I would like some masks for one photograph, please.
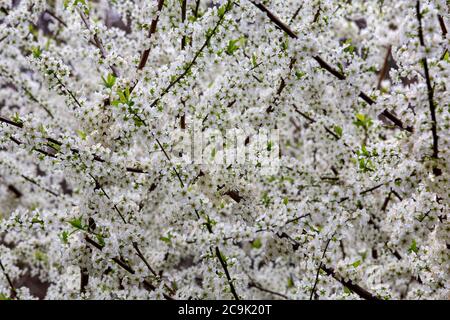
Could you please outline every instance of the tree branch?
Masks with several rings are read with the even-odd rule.
[[[430,76],[429,71],[428,64],[426,56],[421,59],[423,66],[424,70],[427,89],[428,100],[431,116],[432,123],[431,127],[433,142],[433,157],[438,159],[438,145],[437,124],[435,106],[433,99],[433,94],[434,94]],[[422,22],[422,16],[420,8],[420,0],[417,0],[416,5],[416,13],[418,21],[419,38],[421,46],[425,49],[425,45],[423,33]]]
[[[331,276],[343,285],[355,293],[362,298],[366,300],[380,300],[379,298],[375,296],[371,293],[357,284],[354,283],[350,280],[344,280],[339,276],[336,273],[334,269],[326,267],[327,266],[322,265],[321,268],[327,275]]]
[[[162,9],[164,4],[164,0],[158,0],[157,10],[156,17],[152,20],[151,25],[149,30],[148,39],[150,40],[152,36],[156,31],[157,26],[159,19],[159,15]],[[138,70],[142,70],[145,66],[147,62],[149,56],[150,50],[150,46],[149,48],[143,51],[138,67],[137,66]]]

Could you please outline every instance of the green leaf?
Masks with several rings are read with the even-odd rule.
[[[364,145],[362,145],[361,148],[362,154],[367,157],[370,157],[370,154],[367,150],[366,146]]]
[[[80,130],[78,130],[76,131],[78,135],[82,140],[86,140],[87,136],[87,135],[84,131]]]
[[[269,206],[271,202],[271,198],[269,197],[268,192],[264,192],[262,197],[262,201],[265,206],[267,207]]]
[[[293,288],[295,286],[292,278],[290,276],[288,279],[287,287],[289,288]]]
[[[168,237],[162,236],[161,235],[160,240],[165,242],[167,243],[171,243],[172,235],[170,233],[166,236]]]
[[[130,106],[128,107],[132,107],[134,104],[133,100],[131,98],[131,94],[129,86],[124,89],[122,91],[121,89],[117,89],[117,95],[119,96],[119,100],[115,100],[111,102],[112,105],[117,106],[121,103]]]
[[[367,116],[363,114],[359,114],[359,113],[355,115],[356,119],[357,120],[352,123],[358,127],[362,127],[364,130],[368,130],[369,128],[373,123],[372,119]]]
[[[343,133],[343,131],[342,127],[335,125],[334,127],[334,131],[339,138],[341,138]]]
[[[253,54],[252,57],[252,63],[253,67],[256,67],[257,65],[257,58],[256,54]]]
[[[251,243],[252,247],[252,248],[256,249],[260,249],[262,247],[262,243],[260,239],[258,238],[256,239]]]
[[[378,71],[378,69],[374,66],[370,66],[372,67],[369,67],[366,71],[374,73],[377,73]]]
[[[2,293],[0,293],[0,301],[3,300],[13,300],[11,298]]]
[[[24,124],[23,123],[23,122],[20,118],[19,114],[17,112],[12,116],[12,120],[16,123],[20,125]]]
[[[349,294],[353,293],[352,292],[348,287],[345,286],[343,287],[344,293]]]
[[[48,141],[47,144],[49,146],[53,149],[58,153],[59,153],[61,149],[61,145],[58,144],[51,141]]]
[[[450,63],[450,55],[448,50],[447,49],[444,55],[443,54],[443,59],[441,60],[443,60]]]
[[[99,244],[103,247],[105,246],[105,242],[104,237],[100,234],[96,234],[96,238],[97,238]]]
[[[84,0],[75,0],[73,5],[75,6],[79,5],[77,4],[80,3],[84,5],[86,5],[86,1]]]
[[[47,255],[43,252],[39,250],[36,250],[34,255],[35,255],[36,260],[44,262],[48,261],[48,259]]]
[[[133,120],[136,127],[140,127],[145,123],[137,116],[133,116]]]
[[[356,117],[359,121],[364,122],[365,120],[365,115],[363,114],[356,114]]]
[[[228,1],[227,3],[218,8],[218,16],[222,18],[225,14],[227,12],[228,8],[230,5],[230,4]]]
[[[43,135],[45,135],[43,136],[47,135],[47,132],[44,125],[42,124],[40,124],[38,128],[39,132]]]
[[[343,66],[342,63],[338,62],[337,65],[339,69],[340,73],[344,74]]]
[[[281,45],[282,51],[287,51],[288,49],[289,42],[287,38],[285,41],[283,41]]]
[[[101,77],[103,81],[104,86],[107,88],[112,88],[114,85],[116,81],[116,77],[112,74],[108,74],[106,78],[106,80],[102,75]]]
[[[42,54],[42,50],[38,47],[33,47],[32,50],[32,54],[34,58],[40,58]]]
[[[286,205],[287,205],[289,201],[287,197],[284,197],[283,200],[283,204]]]
[[[44,221],[38,218],[40,217],[37,215],[36,216],[32,218],[31,222],[32,224],[36,224],[36,223],[41,225],[42,226],[44,225]]]
[[[413,239],[410,247],[408,250],[411,254],[411,252],[417,253],[419,251],[419,247],[418,249],[416,241],[417,240]]]
[[[80,230],[84,230],[84,225],[83,227],[81,216],[80,218],[76,218],[69,221],[68,222],[75,228]]]
[[[356,49],[353,45],[352,43],[352,39],[347,39],[344,43],[344,45],[346,45],[345,49],[344,47],[344,52],[347,52],[353,55],[353,53],[354,53]]]
[[[298,80],[299,80],[305,76],[306,74],[305,72],[298,70],[295,72],[295,75],[297,79]]]
[[[63,231],[60,236],[61,239],[64,244],[67,244],[68,243],[69,233],[68,231]]]
[[[245,37],[241,37],[239,38],[234,40],[230,40],[225,50],[225,52],[229,55],[233,55],[235,51],[236,51],[242,46],[245,44]]]
[[[353,263],[352,264],[353,267],[356,268],[361,264],[361,260],[358,260]]]

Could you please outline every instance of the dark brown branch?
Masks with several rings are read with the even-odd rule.
[[[447,33],[447,29],[442,15],[438,15],[438,18],[442,33],[442,35],[445,39]]]
[[[251,1],[253,4],[263,12],[266,13],[270,20],[277,26],[291,37],[293,38],[297,38],[297,35],[291,30],[289,26],[288,26],[284,23],[275,15],[263,4],[260,2],[256,3],[255,1]]]
[[[364,190],[359,193],[359,195],[364,195],[371,192],[376,190],[384,185],[384,183],[382,183],[368,189]],[[338,203],[341,203],[351,198],[347,197],[343,197],[345,198],[341,198]]]
[[[6,118],[0,116],[0,122],[2,122],[19,128],[23,128],[23,123],[19,122],[16,122]]]
[[[95,183],[95,187],[94,190],[100,189],[105,196],[106,196],[108,200],[112,201],[110,197],[106,192],[103,187],[95,177],[90,173],[89,172],[89,176],[93,179]],[[116,211],[122,220],[124,224],[128,224],[127,223],[121,211],[120,211],[115,203],[113,203],[114,210]]]
[[[181,21],[184,23],[186,19],[187,7],[187,0],[182,0],[181,7]],[[184,50],[186,45],[186,35],[183,35],[181,42],[181,49]]]
[[[381,208],[382,211],[385,212],[390,201],[392,193],[392,191],[390,191],[385,199]]]
[[[162,9],[164,4],[164,0],[158,0],[158,3],[156,17],[152,20],[151,25],[149,30],[148,39],[150,40],[152,36],[156,31],[157,26],[159,19],[159,15]],[[149,48],[143,51],[138,67],[138,70],[142,70],[145,66],[147,62],[149,56],[150,50],[150,46]]]
[[[296,222],[297,221],[303,218],[310,216],[310,215],[308,212],[307,214],[301,215],[297,217],[286,221],[285,225]]]
[[[432,123],[431,127],[433,142],[433,157],[438,159],[438,145],[437,124],[435,106],[433,99],[434,94],[433,89],[431,82],[431,78],[429,72],[427,59],[425,56],[421,59],[423,66],[424,70],[427,89],[428,100],[431,116]],[[420,8],[420,0],[417,0],[416,5],[416,13],[418,21],[419,37],[420,43],[423,48],[425,48],[425,44],[424,39],[422,24],[422,16]]]
[[[9,191],[12,191],[10,192],[14,193],[15,197],[18,198],[22,197],[23,193],[19,191],[21,190],[19,190],[13,185],[9,184],[7,187]]]
[[[324,259],[327,250],[332,237],[330,237],[327,241],[323,252],[319,263],[319,266],[317,270],[315,279],[313,287],[311,291],[310,298],[310,300],[312,300],[315,293],[316,287],[318,282],[319,274],[323,264],[322,260]]]
[[[311,123],[315,123],[317,121],[299,110],[297,106],[294,104],[293,104],[295,112],[299,114]],[[327,133],[331,135],[335,140],[339,140],[340,138],[335,132],[326,126],[324,125],[323,127]],[[345,142],[342,144],[348,148],[354,153],[356,152]]]
[[[364,190],[360,192],[360,195],[365,195],[363,194],[369,193],[383,186],[385,184],[383,183],[380,184],[375,186],[371,188]]]
[[[193,14],[195,18],[198,18],[198,13],[200,4],[200,0],[196,0],[195,8],[194,9]]]
[[[129,265],[125,262],[119,257],[113,257],[111,260],[121,267],[123,269],[129,273],[131,274],[135,274],[135,270]],[[100,251],[102,251],[103,247],[103,246],[93,240],[88,236],[86,234],[85,238],[86,242],[87,242]],[[156,290],[156,287],[148,281],[143,279],[142,283],[144,287],[148,290],[152,291]],[[164,293],[163,294],[164,298],[168,300],[173,300],[173,297],[170,296]]]
[[[89,274],[87,268],[83,267],[82,267],[80,271],[80,293],[84,293],[86,292],[86,288],[89,282]]]
[[[380,300],[379,298],[375,296],[371,293],[357,284],[354,283],[350,280],[344,280],[339,276],[336,273],[332,268],[329,268],[322,264],[321,268],[327,275],[331,276],[343,285],[355,293],[362,298],[366,300]]]
[[[168,161],[172,164],[171,159],[166,151],[164,147],[160,142],[159,139],[155,138],[156,141],[158,145],[162,151]],[[184,188],[184,183],[178,171],[175,166],[172,165],[172,169],[173,169],[182,187]]]
[[[35,185],[52,195],[56,197],[57,197],[61,196],[57,193],[41,185],[36,181],[33,179],[22,174],[21,173],[21,177],[27,181]]]
[[[413,132],[413,128],[411,126],[405,127],[404,126],[402,121],[389,111],[386,109],[380,114],[382,115],[391,121],[399,128],[403,130],[405,130],[411,133]]]
[[[277,102],[280,97],[281,93],[282,93],[286,86],[286,82],[284,78],[281,77],[279,86],[273,99],[271,104],[266,110],[267,113],[270,113],[274,111],[275,110],[274,106]],[[289,68],[289,73],[291,72],[296,60],[295,58],[291,58]]]
[[[144,256],[140,250],[138,245],[137,242],[133,242],[133,246],[137,254],[141,259],[150,271],[154,276],[158,276],[158,275],[153,269],[150,265],[147,260]]]
[[[295,12],[293,16],[291,17],[290,22],[291,24],[294,21],[299,14],[303,6],[303,3],[301,3],[301,4]]]
[[[241,196],[240,196],[239,192],[235,190],[230,190],[226,192],[225,191],[224,195],[228,195],[231,198],[236,202],[238,203],[243,199],[245,199]]]
[[[45,12],[46,13],[56,20],[65,27],[67,27],[67,24],[59,17],[53,12],[48,9],[46,9]]]
[[[318,56],[314,56],[313,59],[316,60],[321,67],[326,70],[331,74],[340,80],[342,80],[346,79],[345,75],[340,72],[332,67],[327,63],[320,57]]]
[[[389,59],[391,55],[392,46],[390,45],[389,44],[385,55],[385,56],[383,65],[381,71],[380,69],[377,85],[377,89],[380,89],[381,85],[381,83],[386,77],[388,73],[389,69]]]
[[[229,284],[231,292],[235,299],[236,300],[240,300],[238,295],[237,294],[233,284],[232,279],[229,273],[228,268],[226,261],[224,261],[223,257],[218,247],[216,245],[215,249],[215,253],[221,264],[223,268]]]
[[[340,278],[333,269],[328,267],[323,264],[322,264],[320,268],[322,270],[327,274],[331,276],[341,283],[342,284],[354,292],[362,298],[368,300],[379,300],[379,298],[378,298],[357,284],[351,281],[345,281]],[[290,240],[293,244],[293,248],[295,252],[298,248],[298,242],[293,239],[288,235],[284,232],[281,235],[277,234],[278,237],[282,238],[286,238]]]
[[[250,289],[252,287],[253,287],[261,291],[272,294],[273,295],[281,297],[287,300],[289,300],[289,297],[283,294],[265,288],[256,283],[253,279],[249,284]]]
[[[132,245],[137,255],[144,263],[153,275],[157,277],[158,275],[150,265],[149,263],[141,251],[139,247],[137,242],[132,242]],[[112,202],[111,198],[109,196],[99,182],[93,175],[89,173],[89,174],[93,180],[94,178],[95,184],[96,184],[95,189],[101,189],[103,193],[107,198],[109,200]],[[114,210],[118,213],[122,220],[124,224],[128,224],[123,215],[123,214],[117,206],[116,204],[113,204]],[[165,288],[171,292],[172,294],[174,293],[172,289],[164,283]]]
[[[54,78],[56,79],[58,83],[65,92],[67,92],[74,101],[76,105],[80,108],[82,108],[82,106],[78,99],[76,97],[71,90],[68,89],[55,73],[53,73]]]

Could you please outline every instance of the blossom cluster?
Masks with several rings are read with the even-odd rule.
[[[447,0],[148,0],[54,0],[0,0],[0,299],[449,299],[449,198],[450,52],[450,8]],[[263,131],[266,139],[254,138]],[[238,161],[215,161],[227,157]]]

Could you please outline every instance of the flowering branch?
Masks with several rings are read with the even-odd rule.
[[[270,20],[282,30],[292,38],[298,39],[298,36],[284,23],[273,13],[263,4],[259,2],[258,3],[251,1],[255,6],[263,12],[266,13]],[[319,56],[313,56],[313,59],[317,61],[320,66],[321,67],[340,80],[345,80],[346,76],[339,71],[338,71],[326,62]],[[370,105],[374,104],[376,102],[366,94],[361,91],[358,96]]]

